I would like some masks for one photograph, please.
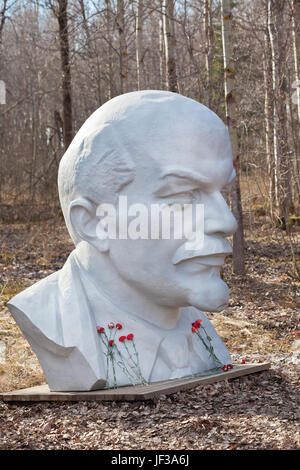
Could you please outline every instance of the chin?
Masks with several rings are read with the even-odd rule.
[[[189,304],[201,310],[209,312],[220,312],[226,308],[228,304],[229,300],[229,289],[227,285],[223,280],[219,278],[213,282],[209,282],[201,286],[201,288],[191,290],[189,294]]]

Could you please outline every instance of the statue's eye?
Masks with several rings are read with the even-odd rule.
[[[190,190],[192,191],[187,191],[179,193],[173,195],[168,197],[168,205],[175,204],[192,204],[195,200],[196,196],[196,192],[194,189],[194,191]]]

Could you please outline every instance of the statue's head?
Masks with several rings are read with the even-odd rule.
[[[230,138],[225,125],[212,111],[195,101],[175,93],[160,91],[143,91],[130,93],[112,99],[92,114],[80,129],[61,161],[58,178],[60,201],[69,232],[75,244],[86,242],[114,268],[123,281],[149,298],[155,298],[158,303],[171,307],[193,305],[206,311],[220,311],[228,302],[228,288],[219,275],[226,255],[232,251],[225,237],[232,235],[236,228],[236,222],[221,192],[232,180],[234,176]],[[193,208],[198,203],[204,208],[204,225],[199,228],[192,223],[194,229],[203,230],[201,246],[192,245],[183,232],[180,238],[174,237],[175,215],[170,223],[170,237],[163,240],[161,230],[151,232],[151,210],[162,203],[167,211],[173,204],[177,204],[177,215],[186,204]],[[98,209],[112,205],[118,211],[122,200],[123,208],[125,199],[129,216],[128,223],[129,233],[126,238],[118,230],[124,221],[116,220],[117,236],[105,236],[104,212]],[[137,218],[142,222],[144,231],[139,238]],[[99,283],[105,274],[99,270]],[[148,222],[147,237],[144,232]]]

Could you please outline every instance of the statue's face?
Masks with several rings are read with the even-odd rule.
[[[173,307],[178,307],[191,305],[206,311],[221,311],[228,303],[228,287],[220,278],[220,270],[226,256],[231,251],[230,246],[225,237],[232,235],[237,226],[236,221],[229,209],[225,199],[221,193],[234,175],[230,142],[226,129],[219,128],[204,137],[194,125],[188,122],[182,132],[174,132],[173,137],[148,143],[145,147],[145,154],[134,158],[136,165],[136,175],[134,180],[122,190],[120,195],[127,196],[128,207],[137,203],[145,205],[150,210],[151,204],[204,204],[204,244],[202,249],[192,252],[186,251],[186,238],[176,239],[171,236],[170,239],[142,239],[110,240],[109,256],[119,274],[129,285],[153,300],[158,304]],[[175,227],[171,224],[171,234]]]

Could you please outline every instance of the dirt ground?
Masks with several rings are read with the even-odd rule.
[[[280,231],[271,231],[260,222],[254,231],[246,230],[246,247],[247,275],[244,279],[232,274],[230,259],[225,266],[223,276],[230,287],[231,295],[229,307],[220,314],[207,314],[230,350],[234,363],[270,361],[271,370],[244,377],[199,387],[189,391],[161,397],[157,400],[132,403],[103,402],[12,404],[0,403],[0,450],[25,449],[169,449],[216,449],[300,449],[299,422],[299,377],[300,343],[299,333],[300,283],[294,276],[290,244]],[[35,224],[0,224],[0,268],[1,274],[0,287],[1,297],[0,326],[0,391],[7,391],[42,384],[45,380],[38,361],[5,306],[6,302],[19,291],[60,268],[73,248],[63,223],[49,223]],[[295,257],[300,255],[300,232],[293,234]]]

